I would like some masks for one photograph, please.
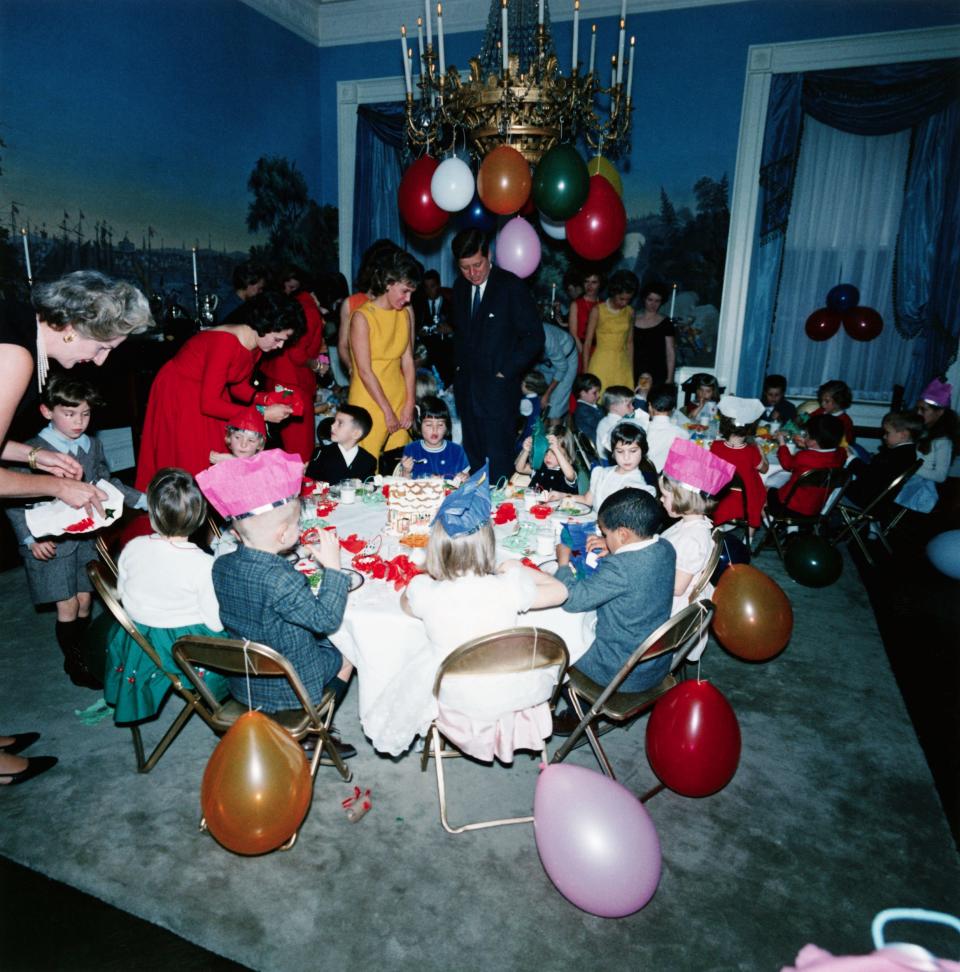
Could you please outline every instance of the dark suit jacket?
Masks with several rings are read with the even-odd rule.
[[[520,382],[523,375],[542,355],[544,343],[543,330],[533,298],[527,286],[514,274],[497,267],[492,267],[475,322],[471,320],[472,285],[461,276],[453,287],[453,322],[455,330],[455,399],[460,415],[507,418],[511,423],[515,420],[521,395]]]
[[[361,446],[349,467],[346,464],[338,444],[334,442],[320,447],[307,467],[306,474],[313,479],[334,484],[349,478],[364,480],[376,473],[376,459]]]
[[[414,293],[410,302],[413,310],[415,323],[418,333],[421,329],[433,326],[433,320],[429,312],[429,302],[422,288],[418,288]],[[442,287],[438,296],[439,306],[439,318],[441,323],[450,323],[452,292],[449,288]]]

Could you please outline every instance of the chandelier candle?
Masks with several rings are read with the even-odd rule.
[[[635,37],[631,35],[630,42],[627,81],[626,97],[628,106],[632,103],[632,87],[634,60],[635,44]]]
[[[595,67],[596,43],[596,36],[597,26],[595,22],[591,27],[591,38],[589,62],[588,74],[593,74]],[[575,7],[575,18],[577,12]]]
[[[195,245],[192,249],[192,262],[193,284],[195,290],[198,286],[197,249]]]
[[[508,0],[502,0],[502,70],[504,75],[508,74],[509,59],[508,48]]]
[[[432,34],[432,29],[430,11],[430,4],[431,0],[424,0],[426,31],[427,48],[431,50],[433,41]]]
[[[574,0],[573,36],[572,47],[572,71],[576,73],[578,66],[578,46],[579,20],[580,0]]]
[[[677,285],[675,282],[672,287],[672,293],[670,306],[669,313],[669,318],[673,321],[675,310],[675,306],[677,290]]]
[[[28,282],[32,287],[32,270],[30,258],[28,236],[26,228],[21,228],[21,232],[24,254],[26,274]]]
[[[410,61],[406,40],[406,28],[403,24],[401,27],[401,48],[403,61],[404,71],[405,92],[408,97],[412,95],[412,85]]]
[[[422,78],[423,70],[424,44],[423,39],[423,18],[419,17],[417,19],[418,41],[418,50],[419,54],[418,67],[418,72]]]
[[[446,73],[444,39],[442,15],[442,3],[437,3],[437,25],[439,52],[439,70],[441,77]]]
[[[544,0],[539,0],[538,7],[538,25],[543,27],[544,21]]]
[[[617,67],[616,82],[618,85],[622,83],[622,71],[625,40],[625,20],[621,18],[619,26],[618,52],[617,57]]]

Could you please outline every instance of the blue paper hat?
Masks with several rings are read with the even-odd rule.
[[[491,510],[488,463],[481,468],[461,486],[446,497],[439,508],[434,522],[439,522],[451,537],[467,535],[475,532],[490,520]]]

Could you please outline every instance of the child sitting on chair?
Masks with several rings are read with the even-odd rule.
[[[262,414],[254,407],[246,407],[238,410],[226,423],[225,441],[228,452],[211,451],[209,458],[211,465],[233,458],[249,458],[263,450],[266,442],[266,427]]]
[[[611,449],[611,435],[614,428],[628,416],[642,428],[646,427],[648,416],[646,410],[639,410],[639,417],[634,410],[633,392],[626,386],[613,385],[605,389],[601,397],[601,407],[605,414],[598,424],[596,435],[596,445],[597,453],[601,460],[608,460]]]
[[[577,473],[571,458],[574,453],[574,448],[572,432],[563,420],[549,422],[545,430],[546,448],[539,466],[533,467],[534,436],[529,436],[524,440],[522,448],[515,462],[515,469],[518,474],[531,476],[529,489],[566,494],[577,494]]]
[[[596,375],[589,373],[581,373],[576,377],[572,391],[576,401],[573,418],[576,429],[588,437],[592,443],[596,444],[596,434],[598,425],[602,416],[597,402],[600,395],[601,383]]]
[[[197,481],[209,501],[231,525],[241,542],[236,552],[219,557],[213,565],[213,581],[224,627],[232,637],[263,643],[284,655],[291,662],[313,702],[320,703],[327,688],[333,688],[338,704],[346,691],[352,668],[325,635],[341,626],[350,580],[340,569],[340,545],[335,531],[321,531],[317,543],[307,547],[312,558],[323,568],[322,580],[315,596],[308,582],[283,556],[296,546],[299,535],[300,492],[303,467],[300,457],[273,449],[249,459],[222,462],[198,474]],[[268,713],[299,708],[300,703],[285,679],[253,678],[249,680],[249,704]],[[229,678],[231,695],[248,702],[247,678]],[[356,754],[354,747],[334,741],[343,759]]]
[[[420,438],[403,447],[403,457],[400,464],[399,475],[415,479],[438,476],[451,481],[464,481],[469,473],[469,461],[462,446],[447,439],[451,429],[451,418],[449,409],[444,401],[435,395],[427,395],[417,404],[417,421]]]
[[[646,431],[649,448],[649,458],[658,473],[662,470],[668,452],[673,441],[678,438],[690,439],[689,432],[673,422],[677,404],[677,396],[674,386],[665,384],[652,387],[648,399],[650,421]]]
[[[756,433],[759,419],[765,406],[758,400],[725,395],[719,402],[719,438],[710,444],[710,452],[734,466],[741,485],[727,491],[717,505],[713,517],[714,524],[718,526],[732,520],[748,520],[748,538],[752,538],[754,530],[760,526],[766,493],[761,475],[768,471],[768,462],[764,454],[752,439]]]
[[[663,515],[660,506],[652,496],[638,489],[628,488],[609,495],[598,511],[598,525],[604,537],[609,554],[601,558],[595,571],[584,576],[576,576],[570,566],[571,550],[562,544],[557,547],[558,569],[555,576],[569,591],[563,609],[572,612],[597,611],[596,636],[588,651],[573,666],[602,687],[608,684],[625,662],[647,637],[670,617],[676,570],[676,555],[672,545],[656,535]],[[670,671],[671,655],[637,665],[620,687],[623,692],[642,692],[659,684]]]
[[[819,486],[804,486],[794,489],[794,485],[805,472],[816,469],[842,468],[846,460],[846,451],[839,446],[844,434],[843,425],[837,417],[829,414],[818,414],[810,417],[799,439],[800,450],[793,455],[786,444],[784,434],[779,434],[778,460],[782,468],[791,472],[791,476],[787,483],[779,488],[770,487],[767,492],[767,511],[773,515],[784,516],[791,512],[809,516],[819,513],[828,497],[826,488]]]
[[[363,407],[341,403],[338,407],[330,432],[331,443],[321,446],[307,466],[306,475],[315,480],[335,484],[349,478],[364,480],[376,473],[376,459],[358,444],[369,433],[373,425],[370,413]]]
[[[882,494],[898,476],[905,472],[915,463],[917,456],[915,443],[923,429],[923,421],[917,413],[891,412],[884,416],[882,423],[882,443],[876,454],[867,462],[858,458],[853,460],[849,467],[856,477],[846,490],[843,500],[845,504],[864,508]],[[889,500],[880,505],[886,506]]]

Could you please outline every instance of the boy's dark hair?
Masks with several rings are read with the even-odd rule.
[[[451,244],[451,248],[454,260],[459,261],[473,256],[479,252],[485,257],[489,255],[489,241],[485,234],[476,228],[469,228],[461,231],[454,238]]]
[[[598,524],[605,530],[610,531],[620,528],[625,528],[642,538],[647,538],[655,535],[660,525],[662,508],[657,500],[646,491],[635,488],[624,488],[608,496],[601,505],[598,511]]]
[[[611,434],[611,454],[618,444],[638,444],[641,449],[641,455],[645,458],[648,451],[648,443],[646,433],[639,425],[629,421],[622,421],[615,426]]]
[[[639,282],[637,276],[631,271],[622,269],[614,272],[609,279],[607,287],[608,294],[612,297],[622,294],[629,294],[632,296],[636,294],[639,288]]]
[[[377,267],[375,267],[371,275],[369,291],[375,296],[379,296],[385,293],[389,286],[396,283],[404,283],[415,289],[420,283],[423,271],[422,266],[413,256],[406,251],[398,249],[393,252],[385,254]]]
[[[889,412],[882,418],[881,427],[888,425],[896,431],[909,431],[911,441],[916,441],[924,428],[924,421],[917,412]]]
[[[851,390],[847,384],[841,380],[830,380],[819,386],[817,394],[818,401],[825,394],[829,394],[840,408],[846,410],[852,403],[852,394]]]
[[[634,391],[626,386],[613,385],[604,389],[601,399],[601,406],[605,412],[609,410],[612,405],[626,401],[632,402],[634,395]]]
[[[807,422],[804,430],[807,436],[813,439],[822,450],[837,449],[844,437],[844,426],[840,419],[830,414],[812,415]]]
[[[676,409],[677,401],[677,393],[674,385],[662,384],[652,387],[648,394],[648,407],[658,412],[667,413],[671,413]]]
[[[762,391],[764,392],[773,388],[780,389],[785,395],[787,386],[787,380],[785,376],[780,374],[771,374],[766,376],[763,381]]]
[[[426,270],[423,274],[422,279],[425,283],[428,280],[435,280],[439,284],[441,280],[439,272],[435,269],[431,268]]]
[[[64,374],[53,374],[48,379],[43,390],[42,399],[43,404],[51,409],[56,406],[76,407],[85,404],[93,407],[102,403],[99,393],[93,384],[81,378],[77,378]]]
[[[451,431],[452,424],[448,406],[442,399],[434,395],[426,395],[417,402],[417,434],[421,434],[420,429],[424,420],[429,419],[437,419],[442,420],[446,423],[447,433]]]
[[[232,273],[232,284],[235,291],[243,290],[256,283],[261,280],[265,280],[267,275],[265,267],[252,261],[244,261],[236,266]]]
[[[167,467],[159,470],[148,485],[147,494],[149,518],[154,529],[163,536],[188,536],[195,532],[204,521],[207,513],[206,502],[194,478],[184,470],[176,467]]]
[[[288,340],[292,344],[305,332],[306,326],[303,308],[296,299],[276,292],[267,291],[255,296],[244,303],[242,323],[249,325],[262,337],[268,334],[291,329],[293,333]]]
[[[747,438],[755,435],[759,424],[759,420],[745,425],[737,425],[733,419],[719,411],[719,435],[721,439],[727,439],[732,436]]]
[[[372,428],[372,419],[370,413],[363,407],[344,403],[337,406],[336,412],[346,415],[352,419],[354,423],[362,432],[361,438],[365,438],[370,432]]]
[[[533,370],[524,375],[521,384],[527,388],[529,392],[538,395],[543,395],[547,391],[548,384],[541,371]]]
[[[577,376],[572,387],[572,392],[576,398],[585,391],[601,388],[601,381],[597,376],[591,373],[584,372]]]

